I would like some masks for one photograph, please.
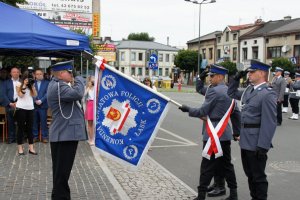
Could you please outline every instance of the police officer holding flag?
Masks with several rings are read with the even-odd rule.
[[[53,178],[52,200],[65,199],[71,199],[70,190],[68,183],[69,178],[74,161],[78,143],[81,140],[87,140],[87,135],[85,127],[84,115],[81,106],[78,102],[84,97],[85,84],[83,78],[75,75],[72,61],[68,61],[66,62],[61,62],[56,64],[51,67],[53,77],[48,87],[47,97],[49,108],[51,109],[53,118],[49,131],[49,136],[52,160]],[[74,81],[73,85],[69,84]]]
[[[244,172],[248,178],[248,182],[251,196],[253,200],[266,200],[267,198],[268,184],[267,177],[265,173],[265,169],[267,160],[267,152],[272,146],[271,142],[276,130],[277,122],[276,118],[277,108],[277,95],[266,83],[270,66],[255,60],[251,60],[251,65],[246,72],[244,71],[239,72],[229,84],[228,89],[228,95],[233,98],[241,100],[241,128],[240,139],[241,155]],[[247,74],[245,73],[248,72],[249,80],[251,84],[243,91],[238,90],[240,78]]]
[[[191,108],[185,105],[178,108],[184,112],[188,112],[190,117],[198,117],[206,121],[203,131],[203,157],[200,169],[200,177],[198,189],[198,197],[194,200],[204,200],[206,197],[207,188],[210,183],[212,178],[215,174],[215,170],[220,168],[217,166],[222,166],[220,169],[224,175],[230,189],[230,196],[225,199],[228,200],[237,200],[237,183],[233,164],[231,162],[231,141],[233,138],[232,129],[228,122],[231,117],[233,126],[235,137],[239,137],[240,123],[240,112],[234,100],[231,99],[227,94],[227,87],[224,82],[225,76],[228,72],[227,68],[217,65],[212,65],[209,72],[210,80],[211,84],[210,87],[201,89],[203,94],[205,93],[205,98],[204,102],[200,108]],[[204,70],[200,77],[203,81],[206,72]]]

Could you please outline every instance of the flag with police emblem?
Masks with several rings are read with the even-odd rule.
[[[95,107],[95,146],[100,149],[101,153],[117,159],[128,164],[131,166],[138,166],[143,158],[155,137],[157,131],[167,112],[170,99],[146,86],[141,83],[105,64],[104,70],[96,69],[96,79],[97,85]]]

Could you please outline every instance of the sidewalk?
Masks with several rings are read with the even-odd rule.
[[[97,200],[102,199],[109,200],[130,199],[134,200],[143,199],[188,199],[195,196],[195,192],[149,157],[147,155],[143,163],[137,171],[133,172],[128,171],[116,162],[100,157],[94,146],[92,148],[85,142],[80,142],[78,148],[76,157],[69,183],[71,190],[72,199],[80,199]],[[49,144],[35,143],[36,151],[40,154],[37,156],[27,154],[24,156],[17,156],[17,145],[0,143],[0,199],[6,200],[11,199],[51,199],[52,181],[52,167]],[[25,153],[28,146],[25,143]]]

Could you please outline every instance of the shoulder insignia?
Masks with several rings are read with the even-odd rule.
[[[267,87],[267,90],[271,91],[273,89],[271,87]]]
[[[261,91],[262,89],[263,88],[258,88],[258,91]]]

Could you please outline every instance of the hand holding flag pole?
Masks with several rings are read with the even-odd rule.
[[[87,57],[91,59],[93,59],[93,63],[99,68],[102,70],[106,69],[105,68],[106,60],[100,56],[95,56],[89,52],[88,51],[84,51],[85,54],[86,52]],[[182,104],[179,103],[167,97],[171,103],[172,103],[178,107],[182,107]],[[133,80],[139,84],[141,84],[141,83],[130,77],[127,78],[131,78],[129,79]],[[144,86],[143,83],[142,85]],[[162,95],[161,93],[160,95]],[[163,96],[165,96],[164,94]]]

